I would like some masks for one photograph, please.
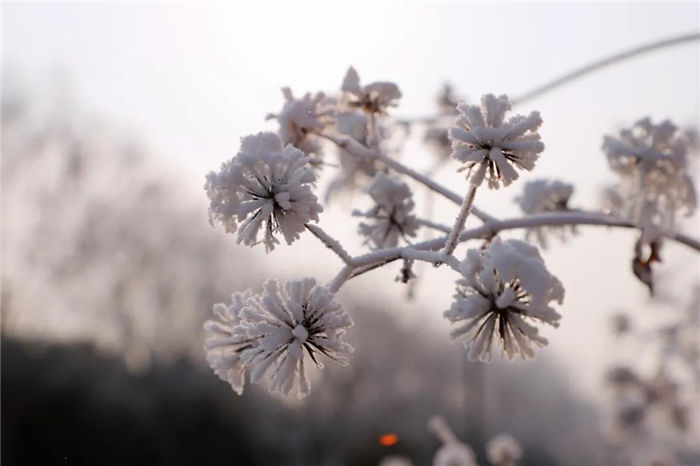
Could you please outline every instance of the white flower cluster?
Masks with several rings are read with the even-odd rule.
[[[539,335],[537,328],[526,321],[537,321],[557,327],[560,316],[551,306],[552,301],[563,302],[564,289],[560,281],[547,270],[543,260],[536,248],[518,240],[502,240],[496,236],[485,249],[470,249],[460,267],[463,278],[457,281],[457,290],[454,303],[444,314],[453,323],[463,324],[452,332],[452,337],[463,339],[470,359],[487,361],[491,359],[494,339],[500,340],[504,356],[511,360],[518,352],[523,359],[535,356],[531,342],[543,347],[548,341]]]
[[[297,148],[310,158],[312,165],[317,166],[321,164],[322,147],[316,133],[322,131],[331,121],[331,117],[334,112],[333,107],[324,104],[326,98],[324,93],[318,92],[313,96],[307,92],[302,99],[296,99],[289,88],[285,87],[282,92],[285,99],[285,103],[280,113],[276,115],[272,114],[267,117],[277,119],[279,126],[279,135],[285,145],[290,144]]]
[[[345,103],[348,107],[361,109],[370,114],[386,114],[388,107],[396,106],[402,95],[397,85],[392,82],[375,82],[362,86],[357,71],[351,66],[347,72],[342,84],[341,91],[342,89]]]
[[[320,354],[345,365],[354,348],[342,340],[345,332],[352,324],[352,320],[346,310],[334,300],[334,296],[325,287],[317,286],[313,278],[285,283],[282,287],[276,280],[269,280],[264,284],[262,295],[255,295],[250,291],[234,294],[230,305],[218,304],[214,306],[215,319],[205,322],[204,327],[210,336],[206,342],[207,360],[214,371],[222,380],[228,381],[238,394],[242,394],[245,370],[250,370],[251,383],[260,382],[273,365],[269,378],[271,391],[288,395],[296,383],[299,397],[306,396],[311,390],[304,363],[305,351],[317,366],[323,367],[318,358]]]
[[[410,189],[407,184],[381,172],[376,175],[369,188],[369,193],[375,203],[374,207],[365,213],[354,212],[373,221],[370,223],[360,223],[358,230],[361,235],[366,237],[366,241],[376,248],[393,247],[397,245],[400,238],[415,237],[420,224],[412,213],[414,206]]]
[[[568,202],[573,193],[574,188],[571,184],[556,180],[546,180],[543,179],[527,182],[524,187],[523,194],[515,199],[522,211],[526,214],[534,214],[569,210]],[[562,241],[566,239],[568,230],[575,233],[575,226],[561,227],[549,226],[551,227],[539,227],[526,229],[526,239],[530,239],[533,235],[540,245],[544,248],[548,247],[547,233],[553,233],[558,235]]]
[[[323,210],[311,188],[316,181],[316,177],[303,152],[291,145],[284,146],[277,134],[266,132],[242,138],[240,150],[234,158],[223,164],[219,172],[211,172],[207,175],[205,189],[210,200],[209,214],[211,223],[220,222],[227,232],[234,232],[240,224],[237,242],[252,246],[259,243],[258,232],[265,222],[263,241],[267,250],[272,250],[278,241],[274,234],[280,231],[289,245],[304,231],[306,222],[318,221],[318,214]]]
[[[684,209],[689,213],[693,212],[697,203],[694,184],[688,172],[688,140],[668,119],[656,125],[647,117],[635,123],[632,128],[621,130],[618,136],[605,136],[602,148],[607,156],[610,167],[621,177],[616,201],[619,213],[644,229],[674,229],[677,212]]]
[[[482,97],[480,106],[461,103],[457,108],[460,113],[455,126],[449,130],[449,136],[452,140],[453,156],[459,161],[465,164],[462,170],[468,169],[471,183],[479,187],[488,173],[488,187],[498,188],[500,184],[507,186],[519,177],[516,169],[532,170],[539,155],[545,149],[537,130],[543,122],[538,112],[532,112],[529,116],[515,115],[505,121],[505,113],[512,108],[507,96],[503,95],[498,97],[489,94]]]

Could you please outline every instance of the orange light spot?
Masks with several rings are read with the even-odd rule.
[[[397,444],[399,439],[397,435],[393,433],[388,433],[390,434],[385,434],[380,437],[379,442],[382,446],[391,446]]]

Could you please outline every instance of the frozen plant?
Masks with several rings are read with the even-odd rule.
[[[400,238],[406,240],[410,237],[415,237],[419,226],[417,219],[412,213],[414,204],[409,186],[405,183],[383,173],[377,173],[369,188],[369,194],[376,205],[366,212],[356,212],[354,214],[365,218],[369,221],[360,223],[358,231],[374,248],[393,247],[397,245]]]
[[[512,359],[518,352],[523,359],[535,356],[531,343],[544,347],[548,341],[540,335],[538,329],[528,322],[538,322],[557,327],[560,316],[552,306],[552,302],[563,303],[564,289],[559,280],[549,272],[536,248],[518,240],[502,241],[496,237],[485,249],[470,249],[459,267],[462,277],[458,280],[454,303],[445,314],[449,321],[461,325],[452,331],[452,337],[463,339],[471,360],[491,360],[494,342],[498,340],[507,359]]]
[[[396,83],[379,81],[365,85],[361,85],[359,76],[356,70],[350,66],[345,76],[341,87],[345,104],[349,107],[361,109],[370,114],[383,114],[387,112],[388,108],[396,106],[398,100],[402,95]]]
[[[554,179],[530,181],[518,199],[523,215],[502,219],[476,206],[476,190],[485,182],[491,188],[506,188],[516,183],[522,171],[532,171],[546,148],[539,133],[543,121],[538,111],[509,113],[513,107],[565,82],[558,80],[521,96],[483,94],[478,105],[459,103],[449,88],[442,93],[439,114],[407,120],[392,114],[402,95],[396,83],[386,81],[363,84],[354,68],[349,67],[339,91],[309,93],[299,100],[285,87],[282,112],[273,116],[279,123],[279,134],[264,133],[243,137],[239,153],[216,172],[208,173],[205,188],[210,201],[210,222],[222,224],[227,232],[237,231],[237,242],[252,245],[262,242],[271,253],[280,233],[289,245],[306,229],[343,263],[338,272],[327,284],[317,285],[310,279],[279,286],[276,281],[267,281],[263,294],[247,296],[241,306],[219,307],[220,323],[206,325],[225,346],[208,343],[209,361],[216,373],[240,390],[243,372],[250,372],[253,382],[269,374],[270,388],[287,395],[296,384],[302,396],[309,392],[304,353],[320,364],[319,355],[346,362],[351,350],[341,339],[351,321],[348,313],[333,296],[353,278],[398,263],[398,283],[408,283],[420,279],[416,261],[445,267],[456,274],[456,292],[451,307],[443,314],[455,326],[452,335],[463,342],[470,359],[489,361],[498,346],[505,359],[534,357],[534,347],[548,344],[539,331],[542,324],[558,327],[561,316],[557,305],[563,304],[564,286],[549,270],[537,248],[527,242],[502,237],[507,230],[524,229],[543,246],[552,233],[563,239],[579,225],[638,230],[640,239],[633,246],[633,273],[652,288],[652,264],[660,260],[662,244],[673,241],[700,252],[700,241],[680,232],[675,218],[678,209],[692,210],[695,204],[694,186],[688,168],[687,148],[692,139],[667,122],[655,125],[648,119],[641,120],[634,128],[606,138],[603,149],[621,182],[614,188],[614,201],[607,210],[589,211],[569,207],[574,185]],[[353,253],[320,225],[323,208],[314,193],[317,174],[312,168],[321,153],[337,157],[337,163],[323,160],[332,173],[325,201],[337,190],[368,193],[373,203],[368,210],[347,209],[362,218],[358,231],[366,250]],[[429,141],[451,150],[452,159],[440,162],[468,172],[467,181],[454,190],[444,184],[436,164],[427,172],[408,166],[402,152],[417,125],[424,125]],[[454,209],[441,209],[438,220],[420,206],[414,194],[422,187],[441,196],[454,205]],[[447,445],[440,457],[468,457],[460,443]],[[511,444],[495,441],[507,459],[518,457]],[[455,254],[458,247],[468,243],[466,255]]]
[[[570,209],[568,204],[575,188],[571,184],[556,180],[547,180],[541,179],[525,183],[523,194],[515,199],[523,213],[528,214],[569,211]],[[562,226],[560,227],[541,227],[531,228],[526,230],[526,240],[534,237],[543,248],[547,248],[548,244],[547,237],[550,234],[557,234],[563,242],[567,239],[567,231],[576,232],[575,226]]]
[[[229,382],[237,393],[242,394],[244,371],[249,368],[252,383],[259,382],[269,371],[270,389],[288,396],[296,382],[299,398],[308,395],[310,388],[304,362],[306,353],[317,366],[322,367],[321,355],[345,365],[354,349],[343,340],[345,330],[353,324],[346,310],[334,300],[334,296],[325,287],[317,286],[314,278],[285,283],[282,287],[276,280],[268,280],[264,285],[262,295],[254,295],[250,292],[233,294],[231,306],[220,304],[214,305],[214,312],[218,320],[210,320],[205,323],[205,329],[215,335],[206,342],[208,360],[218,376]]]
[[[309,165],[309,159],[303,152],[291,145],[284,146],[279,136],[273,133],[262,132],[242,138],[240,150],[234,158],[222,165],[219,172],[209,172],[205,186],[210,202],[210,220],[222,224],[227,232],[234,232],[240,224],[237,242],[251,246],[259,243],[258,235],[261,227],[265,224],[262,242],[268,250],[272,250],[278,241],[274,234],[280,231],[289,245],[297,239],[308,221],[317,221],[322,208],[312,190],[316,177]]]
[[[322,147],[315,133],[323,130],[324,126],[331,122],[330,117],[333,112],[333,106],[324,105],[325,94],[321,92],[317,93],[313,96],[307,92],[302,99],[295,99],[290,87],[283,87],[282,92],[285,99],[285,103],[280,113],[268,115],[268,119],[276,119],[279,124],[279,135],[285,145],[290,144],[299,149],[309,157],[313,165],[321,165]]]
[[[475,186],[480,186],[486,176],[490,188],[497,188],[501,185],[508,186],[519,177],[516,169],[532,170],[538,157],[544,150],[544,146],[537,131],[542,123],[539,113],[533,112],[526,116],[518,115],[505,119],[506,112],[511,109],[510,99],[504,95],[497,97],[492,94],[487,94],[482,97],[480,106],[461,103],[456,107],[460,114],[457,120],[457,126],[450,129],[449,136],[453,142],[453,157],[463,164],[462,170],[469,170],[469,180]]]
[[[652,228],[671,229],[675,227],[677,212],[685,210],[688,215],[693,212],[696,206],[696,199],[694,183],[688,171],[688,142],[669,119],[655,125],[650,118],[643,118],[635,123],[632,128],[621,130],[618,136],[606,136],[602,146],[607,156],[611,169],[620,176],[619,190],[621,198],[621,215],[625,216],[644,230]]]
[[[537,131],[543,122],[538,112],[532,112],[528,116],[518,115],[505,119],[506,112],[512,109],[509,98],[505,95],[497,97],[492,94],[482,96],[480,106],[462,103],[457,106],[459,113],[455,126],[449,130],[449,137],[452,141],[453,157],[464,165],[459,170],[468,170],[469,190],[465,197],[443,250],[443,254],[451,254],[456,246],[460,234],[471,211],[477,189],[487,176],[489,187],[495,189],[502,185],[506,187],[519,177],[516,168],[531,171],[540,155],[545,149]]]

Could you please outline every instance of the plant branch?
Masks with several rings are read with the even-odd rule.
[[[522,94],[510,100],[514,106],[537,97],[572,81],[587,75],[593,72],[606,67],[636,56],[659,49],[689,42],[700,40],[700,33],[693,33],[662,40],[636,47],[595,61],[565,74],[555,79]]]
[[[430,220],[421,218],[417,218],[416,220],[420,225],[448,234],[450,233],[451,229],[449,226],[437,223]]]
[[[445,256],[450,256],[454,250],[459,240],[459,236],[462,232],[468,216],[471,211],[477,188],[475,184],[470,184],[470,188],[468,193],[462,203],[454,224],[448,235],[445,245],[442,251]]]
[[[305,226],[311,233],[342,259],[344,263],[349,265],[352,264],[352,259],[339,242],[333,238],[317,225],[310,224],[306,223]]]
[[[407,175],[423,185],[447,198],[456,204],[461,205],[463,200],[462,196],[452,191],[431,179],[404,165],[400,162],[381,153],[368,148],[354,139],[349,137],[332,135],[321,131],[318,135],[334,143],[340,148],[360,157],[377,159],[389,167],[400,173]],[[494,220],[494,217],[491,216],[474,206],[472,210],[475,216],[485,222]]]
[[[502,220],[496,220],[484,223],[482,226],[462,232],[459,236],[459,242],[482,238],[490,238],[502,231],[523,228],[531,228],[545,226],[581,225],[613,227],[631,229],[639,228],[628,221],[600,213],[594,212],[576,211],[578,212],[558,212],[538,214]],[[420,251],[437,251],[444,247],[447,236],[441,237],[404,247],[387,248],[359,256],[353,258],[354,269],[347,275],[346,279],[353,278],[402,258],[416,258],[410,256],[413,252],[406,252],[406,250]],[[665,237],[700,252],[700,240],[681,233],[668,233]]]

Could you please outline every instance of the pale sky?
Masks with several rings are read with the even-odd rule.
[[[365,81],[394,80],[404,93],[396,115],[417,116],[433,112],[433,97],[445,79],[472,102],[485,92],[518,94],[596,58],[659,39],[699,30],[699,3],[521,4],[396,3],[375,5],[288,2],[276,4],[262,2],[166,4],[73,3],[69,4],[3,4],[3,70],[27,81],[27,87],[64,76],[84,110],[109,118],[136,134],[191,176],[194,193],[203,185],[203,175],[236,152],[240,136],[275,127],[263,118],[283,105],[280,88],[287,85],[297,92],[338,89],[348,65],[353,65]],[[601,71],[524,105],[523,110],[539,110],[545,120],[541,133],[547,149],[533,174],[522,178],[557,177],[577,184],[574,204],[593,208],[599,187],[612,179],[600,149],[602,137],[647,115],[659,121],[668,117],[684,126],[699,125],[700,48],[697,43],[655,52]],[[646,303],[646,292],[629,271],[633,234],[589,229],[567,247],[555,247],[546,253],[548,265],[565,283],[568,292],[560,330],[544,332],[552,339],[548,350],[572,368],[571,374],[586,393],[595,393],[603,360],[608,350],[605,335],[609,310]],[[336,269],[321,266],[316,255],[297,256],[298,249],[284,248],[272,258],[260,253],[260,260],[284,275],[302,266],[321,279],[332,276]],[[680,266],[671,282],[681,296],[688,282],[698,279],[698,261],[679,246],[669,246],[664,267]],[[451,300],[452,286],[444,286],[448,273],[441,270],[424,282],[417,303],[436,310],[437,318]],[[522,190],[522,179],[508,192],[480,192],[476,203],[503,217],[518,213],[510,200]],[[350,229],[341,208],[334,208],[322,218],[322,226],[343,239],[351,237]],[[393,283],[394,269],[348,285],[348,294],[386,278],[388,286],[380,292],[399,297],[402,289]],[[461,178],[446,168],[443,181],[459,191]],[[420,167],[420,152],[412,148],[404,160]],[[700,231],[696,216],[685,225],[686,231]],[[328,256],[332,267],[340,265]],[[314,244],[306,237],[301,244]]]

